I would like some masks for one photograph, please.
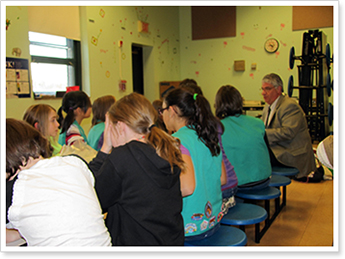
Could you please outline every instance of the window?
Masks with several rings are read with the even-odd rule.
[[[80,42],[63,37],[39,33],[33,32],[29,32],[31,62],[32,88],[36,98],[44,96],[58,96],[60,92],[65,92],[67,86],[72,86],[79,85],[81,89],[81,78],[80,47]]]

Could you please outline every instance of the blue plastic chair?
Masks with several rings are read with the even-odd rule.
[[[285,176],[281,175],[272,175],[271,178],[269,186],[273,187],[277,187],[286,186],[290,184],[291,183],[291,179]]]
[[[272,174],[271,179],[269,186],[274,187],[276,187],[280,189],[281,186],[282,188],[282,202],[279,208],[280,211],[285,205],[286,207],[287,188],[287,185],[291,184],[291,179],[286,176],[280,175],[273,175]]]
[[[281,167],[273,166],[272,169],[272,175],[276,175],[289,176],[294,176],[298,174],[299,172],[300,171],[296,168],[288,167]]]
[[[221,225],[219,229],[211,236],[200,240],[194,241],[185,241],[184,245],[187,246],[245,246],[247,243],[247,237],[245,233],[245,232],[238,228],[229,226]]]
[[[258,200],[267,200],[274,199],[280,196],[280,190],[275,189],[277,188],[271,187],[270,186],[262,189],[257,190],[243,191],[239,189],[238,190],[236,194],[236,196],[243,199]]]
[[[255,224],[255,243],[259,243],[261,238],[260,235],[260,223],[267,218],[267,213],[265,209],[260,206],[252,204],[246,203],[237,203],[234,207],[229,209],[228,213],[223,217],[220,223],[226,225],[239,225],[241,230],[245,231],[245,225],[250,225]]]
[[[246,200],[264,200],[265,204],[264,206],[267,213],[267,217],[265,221],[265,225],[264,227],[260,232],[260,239],[261,239],[273,222],[279,213],[280,212],[279,207],[280,209],[280,202],[279,198],[281,194],[280,190],[277,188],[269,186],[259,190],[243,191],[239,189],[238,190],[235,196]],[[271,198],[275,200],[275,211],[271,218],[270,216],[270,202]]]

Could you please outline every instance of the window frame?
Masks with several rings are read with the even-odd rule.
[[[81,60],[81,49],[79,40],[74,40],[66,38],[67,40],[67,46],[72,48],[72,54],[73,58],[65,58],[47,57],[43,56],[31,55],[31,63],[36,63],[57,64],[70,66],[73,67],[69,69],[68,73],[72,73],[74,77],[74,82],[73,84],[70,78],[68,81],[68,86],[73,86],[78,85],[82,91]],[[54,44],[48,44],[40,42],[34,41],[29,41],[30,45],[43,46],[47,46],[51,47]],[[67,91],[56,91],[55,97],[54,95],[49,96],[49,98],[62,97]],[[34,88],[32,83],[32,90],[35,99],[41,99],[43,98],[35,94]],[[72,72],[74,68],[74,73]]]

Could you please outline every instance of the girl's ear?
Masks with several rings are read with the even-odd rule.
[[[35,121],[34,126],[37,130],[39,130],[39,126],[38,122],[36,122]]]
[[[74,115],[76,115],[76,116],[80,114],[81,114],[82,110],[80,107],[77,107],[74,111]]]
[[[179,109],[175,106],[170,106],[169,109],[170,117],[175,116],[175,115],[178,116],[177,110]]]
[[[124,123],[120,121],[118,121],[117,124],[117,128],[118,132],[120,135],[124,133],[126,129],[126,126],[128,126]]]

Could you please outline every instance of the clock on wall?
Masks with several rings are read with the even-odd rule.
[[[279,47],[279,43],[278,40],[277,40],[273,38],[269,38],[271,39],[267,39],[264,46],[265,50],[269,53],[273,53],[277,51]]]

